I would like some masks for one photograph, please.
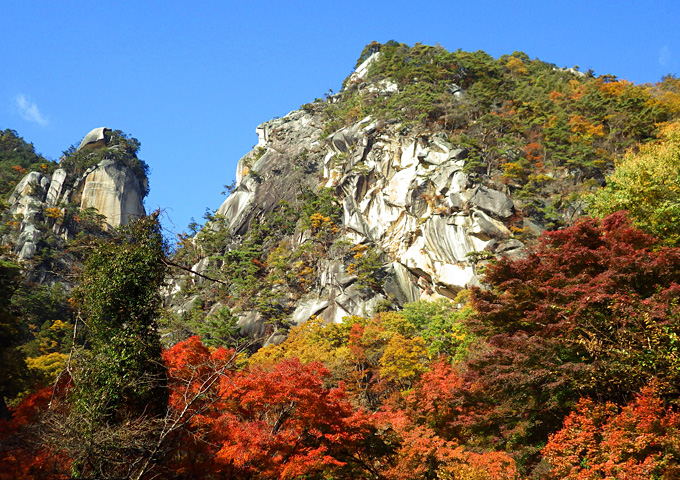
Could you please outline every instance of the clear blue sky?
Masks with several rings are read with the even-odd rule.
[[[192,217],[200,222],[207,206],[214,211],[222,202],[221,187],[233,181],[237,160],[256,144],[255,126],[264,121],[282,116],[332,89],[336,92],[352,69],[364,45],[370,41],[439,44],[450,50],[485,51],[495,57],[519,51],[559,66],[577,66],[641,83],[658,81],[665,73],[677,74],[680,61],[680,1],[481,1],[293,1],[123,1],[105,2],[21,0],[3,2],[0,18],[0,129],[13,128],[44,155],[54,159],[93,128],[103,126],[123,130],[142,141],[140,156],[151,166],[151,192],[146,202],[147,210],[166,209],[165,227],[176,232],[184,230]]]

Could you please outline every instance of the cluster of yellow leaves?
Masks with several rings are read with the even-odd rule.
[[[338,229],[337,225],[333,222],[330,217],[326,217],[319,213],[315,213],[310,216],[311,227],[314,233],[321,231],[327,231],[333,234],[337,233]]]
[[[680,116],[680,79],[669,77],[663,80],[663,83],[660,85],[664,88],[655,92],[659,101],[669,110],[671,115],[676,118],[676,117]]]
[[[601,124],[597,125],[592,124],[588,119],[580,115],[575,115],[569,119],[569,123],[571,130],[575,135],[574,139],[586,139],[600,137],[604,136],[604,125]]]
[[[350,251],[354,253],[353,258],[354,258],[358,260],[362,258],[368,248],[368,245],[364,244],[357,244],[350,249]]]
[[[549,176],[544,174],[539,173],[537,174],[532,174],[528,175],[529,182],[542,186],[553,180],[553,178]]]
[[[590,213],[602,217],[619,210],[626,210],[636,226],[663,239],[670,245],[680,245],[680,121],[661,126],[658,141],[640,146],[639,152],[629,151],[617,165],[614,173],[607,178],[607,186],[587,198]]]
[[[514,225],[510,225],[509,228],[511,232],[513,238],[516,238],[520,240],[528,240],[534,237],[533,233],[529,227],[521,227]]]
[[[580,99],[584,95],[586,91],[586,84],[579,81],[580,80],[573,79],[569,81],[570,91],[569,95],[570,99],[576,101]]]
[[[48,328],[41,331],[38,348],[39,355],[27,358],[26,363],[32,378],[36,380],[39,385],[48,385],[54,382],[65,365],[69,355],[59,351],[63,346],[64,339],[68,339],[72,331],[72,325],[68,322],[57,319],[52,321]]]
[[[353,123],[359,120],[365,115],[361,106],[360,105],[356,105],[356,106],[351,107],[347,113],[347,117],[350,122]]]
[[[599,86],[599,90],[603,93],[608,96],[617,97],[621,95],[625,90],[625,89],[634,84],[625,80],[622,80],[610,82],[606,82],[598,78]]]
[[[263,366],[272,365],[284,359],[297,358],[304,363],[308,363],[319,360],[333,372],[345,367],[350,357],[350,351],[346,344],[351,326],[347,324],[328,324],[321,318],[312,316],[308,321],[299,326],[292,328],[286,341],[281,344],[264,347],[251,356],[249,360],[249,364]]]
[[[524,171],[523,167],[517,162],[506,162],[501,165],[503,172],[503,176],[509,178],[517,178],[521,177]]]
[[[384,312],[369,318],[354,316],[344,318],[342,324],[328,323],[320,318],[313,316],[302,325],[292,328],[288,338],[281,345],[271,345],[261,349],[250,357],[250,365],[270,366],[284,359],[297,358],[304,363],[320,361],[330,370],[329,383],[348,382],[349,391],[362,389],[352,385],[352,379],[359,383],[363,380],[365,368],[371,368],[381,381],[392,385],[395,389],[403,391],[410,389],[420,376],[428,370],[429,361],[427,346],[421,337],[414,335],[414,329],[404,317],[395,312]],[[359,338],[351,338],[353,326],[360,326],[361,334]]]
[[[510,57],[506,63],[506,67],[510,72],[514,76],[521,76],[529,74],[522,60],[516,57]]]
[[[54,352],[36,357],[32,357],[26,358],[26,363],[29,370],[34,378],[38,379],[38,383],[44,385],[48,385],[54,382],[59,374],[63,369],[68,359],[68,355],[57,352]]]
[[[63,218],[63,210],[57,207],[47,207],[44,212],[46,217],[54,219],[59,219]]]
[[[350,249],[350,252],[353,253],[353,258],[358,261],[363,258],[368,248],[368,245],[362,244],[358,244]],[[348,265],[346,271],[347,275],[355,275],[358,271],[358,263],[353,262]]]
[[[314,282],[313,275],[316,270],[302,261],[300,261],[295,263],[294,267],[299,283],[302,287],[306,287]]]
[[[427,348],[424,340],[420,337],[413,337],[409,338],[396,332],[390,339],[379,362],[381,375],[386,379],[410,385],[418,379],[421,375],[427,371]]]
[[[278,269],[282,271],[286,270],[288,266],[288,261],[290,257],[291,253],[291,248],[289,242],[284,240],[279,243],[276,248],[271,251],[267,257],[266,262],[267,265],[274,269]]]

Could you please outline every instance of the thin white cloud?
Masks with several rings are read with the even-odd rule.
[[[30,100],[29,98],[22,94],[18,94],[15,98],[16,105],[19,113],[22,118],[28,121],[37,123],[44,126],[49,123],[47,119],[41,113],[36,103]]]
[[[660,49],[658,57],[658,61],[661,66],[666,66],[669,62],[671,58],[671,51],[668,45],[665,45]]]

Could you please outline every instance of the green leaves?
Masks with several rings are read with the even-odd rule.
[[[194,323],[194,327],[205,345],[212,347],[224,347],[236,345],[239,338],[239,327],[237,323],[238,318],[232,314],[231,310],[227,307],[220,307],[216,312],[204,319],[200,319]]]
[[[79,309],[85,323],[87,341],[91,346],[90,350],[80,350],[79,369],[75,375],[74,403],[77,407],[91,404],[96,399],[100,421],[108,421],[125,410],[159,412],[164,408],[163,382],[164,370],[160,361],[161,345],[155,328],[161,302],[159,289],[165,277],[166,267],[164,261],[166,249],[156,213],[123,227],[112,240],[97,242],[86,263],[80,283],[74,292],[74,302]]]
[[[469,345],[475,340],[475,336],[469,332],[464,322],[474,312],[468,303],[460,310],[448,300],[441,299],[433,302],[421,301],[405,304],[401,315],[416,327],[416,332],[420,335],[428,346],[428,353],[433,358],[444,356],[450,358],[454,361],[459,361],[465,358]]]
[[[20,271],[19,266],[11,262],[0,259],[0,364],[3,368],[0,368],[0,419],[5,418],[8,414],[5,401],[18,393],[22,386],[22,382],[26,367],[24,356],[18,348],[20,341],[20,319],[12,314],[9,309],[11,298],[18,285]]]

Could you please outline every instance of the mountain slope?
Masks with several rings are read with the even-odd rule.
[[[334,323],[349,315],[369,315],[419,299],[454,298],[460,290],[479,283],[479,270],[486,260],[498,255],[521,256],[525,245],[544,230],[570,224],[582,211],[581,193],[603,184],[605,175],[628,146],[654,138],[657,123],[677,114],[677,87],[671,78],[656,86],[638,86],[612,77],[561,69],[519,53],[496,60],[483,53],[448,52],[438,46],[369,43],[340,93],[319,99],[284,117],[257,126],[258,146],[239,161],[236,184],[230,196],[194,237],[184,237],[176,259],[220,284],[192,274],[174,279],[167,295],[174,312],[175,332],[200,329],[206,336],[221,317],[262,342],[280,341],[289,325],[306,321],[312,314]]]

